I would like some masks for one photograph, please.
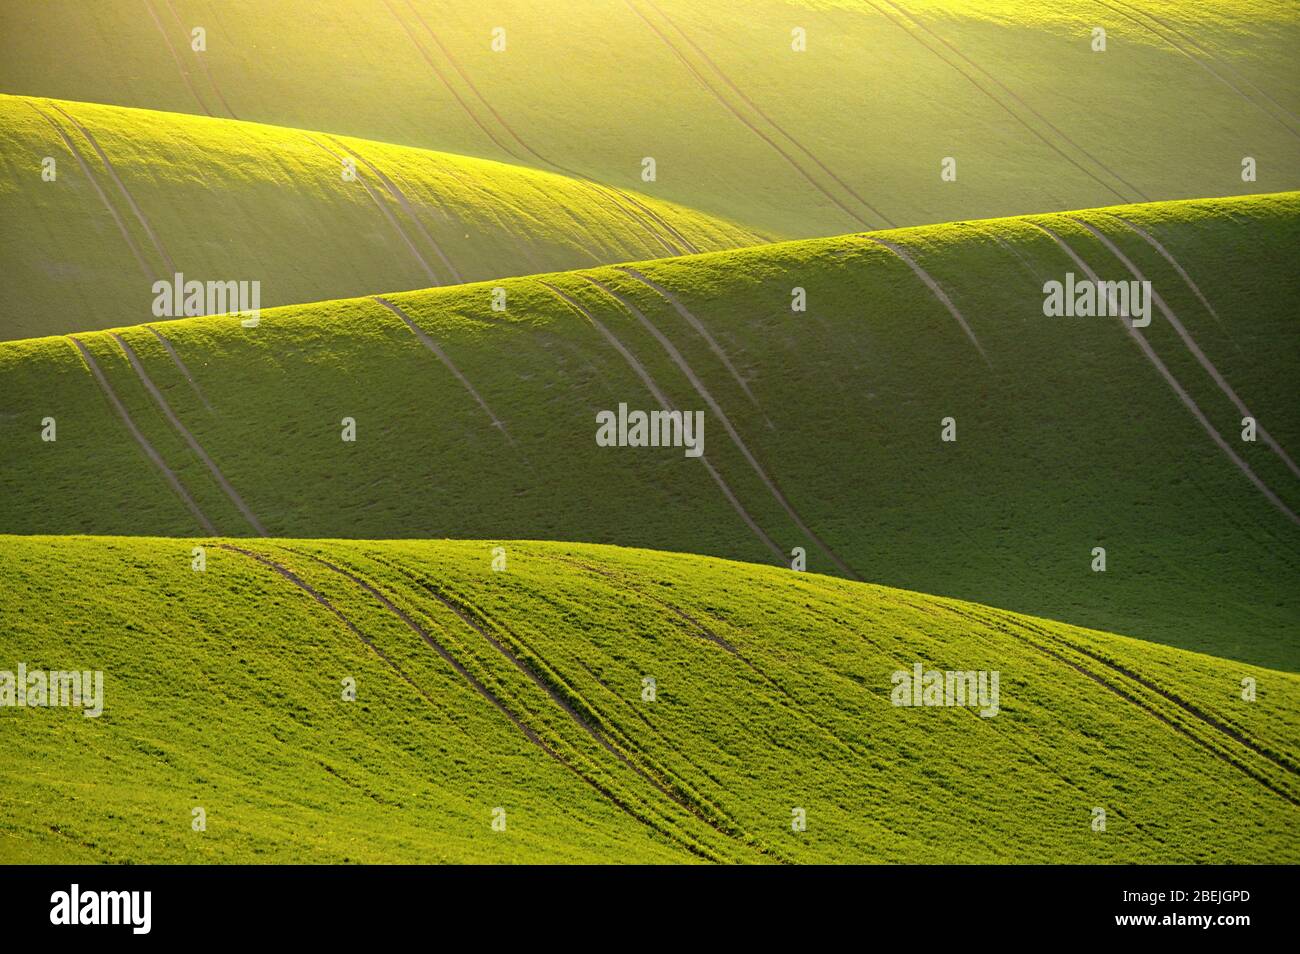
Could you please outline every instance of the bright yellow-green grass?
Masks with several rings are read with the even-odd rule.
[[[101,670],[103,715],[90,719],[74,708],[0,708],[0,860],[7,862],[907,862],[1294,863],[1299,857],[1300,680],[1294,676],[945,599],[781,569],[611,547],[501,541],[419,542],[0,537],[0,577],[6,590],[2,670]],[[999,679],[995,706],[895,706],[895,672],[922,670],[984,672]],[[1255,680],[1255,701],[1241,698],[1244,678]],[[194,570],[194,546],[205,548],[205,570]]]
[[[0,95],[0,218],[6,224],[0,242],[0,338],[17,338],[135,323],[152,318],[153,282],[176,275],[199,281],[259,282],[262,307],[382,291],[425,287],[701,250],[741,247],[763,241],[756,233],[660,200],[562,176],[497,162],[246,122]],[[345,180],[345,159],[355,167],[355,178]]]
[[[493,158],[548,169],[572,169],[622,188],[637,188],[780,236],[809,237],[860,229],[1161,199],[1278,191],[1300,187],[1300,73],[1294,66],[1300,23],[1296,4],[1255,0],[755,0],[730,4],[707,0],[275,0],[100,0],[49,0],[0,8],[0,90],[248,119]],[[943,158],[957,159],[957,181],[940,180]],[[1258,162],[1255,182],[1241,180],[1245,156]],[[641,180],[645,157],[657,160],[655,182]],[[1105,52],[1092,49],[1097,29],[1106,31]],[[803,29],[807,49],[794,51],[795,29]],[[195,28],[203,29],[204,51],[193,51]]]
[[[1136,206],[846,236],[644,264],[503,281],[507,310],[492,311],[492,283],[390,296],[401,316],[369,297],[268,311],[255,329],[223,316],[0,344],[0,532],[384,538],[557,538],[682,551],[788,566],[801,549],[811,570],[971,600],[1291,671],[1298,671],[1300,424],[1295,401],[1300,193],[1282,195]],[[1116,252],[1152,285],[1168,313],[1152,308],[1150,325],[1132,336],[1117,319],[1043,316],[1043,283],[1093,273],[1111,281],[1134,278]],[[661,409],[662,403],[704,414],[703,458],[687,457],[682,447],[598,447],[596,412]],[[957,313],[955,317],[900,254],[926,273]],[[805,289],[808,311],[792,312],[792,287]],[[1256,420],[1255,440],[1246,440],[1241,406]]]

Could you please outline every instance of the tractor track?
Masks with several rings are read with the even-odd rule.
[[[640,823],[648,825],[683,848],[713,861],[724,860],[707,847],[684,840],[672,830],[669,823],[659,824],[649,818],[638,815],[624,799],[565,759],[520,718],[494,693],[476,677],[421,625],[376,587],[349,569],[314,554],[299,551],[281,545],[281,549],[315,561],[349,580],[368,593],[416,634],[463,678],[500,711],[530,740],[560,764],[586,782]],[[671,801],[724,836],[735,838],[735,834],[719,827],[716,820],[706,817],[697,807],[691,806],[613,746],[598,729],[592,726],[480,625],[435,591],[426,590],[442,605],[483,638],[540,688],[581,728],[606,751]]]
[[[1151,296],[1161,313],[1177,333],[1184,346],[1242,416],[1254,418],[1257,422],[1258,432],[1263,441],[1279,458],[1296,478],[1300,479],[1300,468],[1264,427],[1198,345],[1172,310],[1155,289],[1152,283]],[[1066,216],[1072,221],[1082,226],[1116,257],[1138,281],[1147,282],[1146,278],[1133,262],[1102,232],[1087,222],[1074,216]]]
[[[493,427],[499,430],[508,443],[514,446],[514,441],[503,423],[491,409],[470,382],[440,346],[399,307],[380,296],[371,296],[373,300],[387,309],[403,322],[423,346],[433,354],[452,374],[490,419]]]
[[[746,382],[704,324],[686,308],[675,294],[646,276],[635,268],[630,266],[615,266],[619,270],[652,290],[670,304],[685,321],[703,338],[710,349],[723,364],[730,375],[756,408],[760,408],[759,403]],[[765,416],[765,422],[769,428],[774,429],[774,424]]]
[[[956,608],[946,603],[940,603],[943,609],[960,619],[994,629],[1016,642],[1029,647],[1086,677],[1156,719],[1206,752],[1237,769],[1266,789],[1296,807],[1300,807],[1300,798],[1283,788],[1232,753],[1216,746],[1137,695],[1137,690],[1120,682],[1112,682],[1080,662],[1071,659],[1055,649],[1013,632],[1005,622],[994,617],[987,618],[977,613]],[[1141,679],[1132,679],[1139,686],[1154,692],[1162,698],[1171,699],[1170,694]],[[1120,668],[1113,666],[1105,660],[1091,656],[1111,670],[1111,677],[1124,676]],[[1058,640],[1058,646],[1077,652],[1082,652],[1078,647],[1064,640]],[[1262,756],[1273,765],[1279,764],[1253,746],[1246,746],[1249,750]],[[1218,728],[1215,722],[1205,719],[1207,725]],[[1195,715],[1193,707],[1179,705]],[[1287,771],[1294,771],[1284,766],[1280,766]]]
[[[28,102],[30,106],[50,124],[66,145],[106,209],[114,220],[123,239],[139,266],[146,280],[153,281],[157,274],[147,263],[141,251],[130,234],[125,222],[91,171],[87,162],[68,134],[59,123],[33,103]]]
[[[160,332],[151,325],[144,325],[155,337],[159,341],[207,411],[215,414],[215,410],[170,341]]]
[[[625,360],[664,410],[672,411],[676,409],[646,370],[625,345],[594,317],[591,311],[554,285],[540,280],[541,285],[587,320]],[[717,470],[707,458],[707,454],[701,454],[699,459],[733,508],[758,539],[776,556],[778,563],[784,566],[786,559],[785,554],[747,511]]]
[[[1138,235],[1175,269],[1180,277],[1215,321],[1237,350],[1241,352],[1241,346],[1232,338],[1228,328],[1196,283],[1167,248],[1152,235],[1134,223],[1112,212],[1107,214]]]
[[[374,204],[403,242],[424,271],[432,284],[436,286],[442,285],[433,269],[402,226],[384,202],[362,175],[357,174],[356,179],[364,188]],[[328,153],[340,162],[344,163],[344,157],[308,133],[303,133],[304,137]]]
[[[464,280],[439,244],[426,229],[411,203],[394,181],[360,153],[341,142],[334,136],[327,137],[342,149],[364,164],[378,179],[393,198],[407,214],[426,241],[434,250],[450,274],[456,284],[462,284]]]
[[[1300,134],[1276,115],[1251,98],[1233,82],[1213,68],[1207,60],[1214,60],[1213,56],[1188,36],[1154,15],[1127,4],[1115,5],[1104,0],[1093,0],[1098,4],[1121,16],[1164,41],[1173,49],[1232,90],[1248,105],[1258,109],[1276,122],[1293,137],[1300,139]],[[1285,113],[1295,122],[1296,118],[1270,96],[1252,83],[1256,91]],[[1200,52],[1204,59],[1194,55],[1167,34],[1180,38]],[[1160,25],[1162,29],[1158,29],[1138,19],[1135,14],[1143,16]]]
[[[734,82],[702,47],[697,44],[683,28],[652,0],[642,0],[680,35],[683,39],[741,100],[760,118],[775,130],[814,163],[856,201],[891,228],[897,224],[862,196],[814,153],[777,122]]]
[[[583,279],[613,299],[636,318],[646,331],[652,335],[722,424],[731,441],[776,501],[799,530],[812,542],[849,578],[861,580],[860,576],[804,521],[777,484],[767,473],[740,436],[723,410],[672,342],[629,300],[619,295],[597,280],[582,274]]]
[[[237,120],[240,119],[234,112],[225,97],[223,92],[211,71],[206,58],[206,50],[201,53],[197,50],[193,52],[206,79],[230,118]],[[163,0],[181,32],[185,33],[184,24],[177,13],[171,0]]]
[[[524,150],[544,166],[562,173],[586,187],[608,204],[612,201],[612,205],[625,217],[648,232],[671,256],[700,251],[694,245],[657,213],[623,190],[599,182],[581,173],[554,162],[541,154],[522,138],[483,94],[411,2],[406,0],[410,12],[473,94],[507,134]],[[446,74],[438,67],[388,0],[384,0],[394,18],[399,20],[425,60],[462,108],[502,151],[524,166],[533,164],[528,159],[498,139],[472,110],[452,85]],[[643,219],[638,217],[638,212],[660,227],[681,245],[676,246]]]
[[[157,451],[137,427],[126,408],[113,390],[106,377],[93,357],[79,339],[73,336],[67,336],[79,352],[104,394],[147,457],[155,466],[199,524],[210,535],[217,536],[217,530]]]
[[[151,0],[142,0],[156,27],[162,36],[170,54],[181,76],[194,99],[205,114],[210,117],[214,117],[213,113],[199,94],[188,71],[182,62],[171,39],[158,14]]]
[[[91,132],[77,120],[56,104],[50,103],[51,107],[65,117],[88,141],[101,160],[106,170],[138,221],[171,274],[175,274],[177,270],[174,260],[163,245],[138,204],[119,176],[108,156]]]
[[[739,838],[739,827],[735,819],[704,795],[687,787],[688,783],[674,772],[648,758],[649,768],[640,764],[627,753],[638,751],[634,741],[604,717],[557,673],[541,674],[492,633],[499,630],[516,646],[535,659],[543,658],[509,627],[492,619],[443,585],[437,585],[390,560],[372,554],[370,558],[405,577],[477,633],[538,688],[574,722],[606,751],[665,796],[721,834],[731,838]],[[617,737],[618,747],[609,740],[611,734]],[[768,853],[773,850],[765,847],[758,850]]]
[[[719,92],[662,30],[649,19],[629,0],[624,0],[629,9],[655,33],[703,88],[714,97],[721,106],[746,128],[770,147],[779,155],[815,189],[823,195],[855,223],[868,230],[878,227],[855,212],[812,176],[797,160],[725,98]]]
[[[135,352],[121,336],[114,332],[108,332],[109,336],[116,342],[125,355],[140,381],[163,413],[166,419],[204,465],[226,496],[253,529],[258,536],[267,537],[267,531],[211,458],[179,419],[154,383],[149,377]]]
[[[950,298],[947,293],[932,276],[916,262],[914,258],[901,246],[894,242],[871,235],[863,235],[864,239],[885,248],[907,265],[913,272],[924,283],[960,326],[979,352],[985,363],[992,367],[992,363],[970,326]]]
[[[865,0],[868,4],[958,73],[1031,134],[1071,165],[1125,203],[1133,201],[1068,154],[1011,108],[978,80],[892,16],[872,0]],[[994,75],[986,70],[901,7],[889,0],[883,0],[887,5],[911,22],[915,27],[946,47],[975,70],[1002,89],[1004,93],[1044,124],[1068,144],[1110,176],[1128,188],[1141,200],[1150,201],[1147,196],[1081,147],[1049,120],[1013,92]]]
[[[1279,498],[1232,448],[1212,424],[1193,399],[1172,374],[1144,336],[1126,322],[1120,321],[1121,325],[1164,380],[1172,392],[1184,405],[1219,449],[1247,478],[1264,496],[1276,508],[1293,523],[1300,525],[1300,518]],[[1097,285],[1100,281],[1096,273],[1059,235],[1047,227],[1033,222],[1029,223],[1046,234],[1065,251],[1080,269]]]

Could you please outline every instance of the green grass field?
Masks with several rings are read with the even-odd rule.
[[[882,235],[942,288],[973,337],[893,250],[860,235],[636,265],[648,284],[617,268],[506,280],[507,311],[493,312],[488,284],[389,296],[403,316],[368,298],[268,311],[254,330],[225,315],[74,336],[167,471],[150,461],[70,337],[0,343],[1,532],[126,534],[571,539],[692,552],[786,565],[795,546],[806,549],[808,569],[985,603],[1291,671],[1300,669],[1296,627],[1300,492],[1290,463],[1300,443],[1292,388],[1300,358],[1291,329],[1298,282],[1291,253],[1300,230],[1300,194],[1155,205],[904,230]],[[1105,279],[1131,278],[1104,238],[1150,281],[1174,320],[1153,309],[1146,354],[1114,319],[1044,317],[1042,282],[1082,270],[1042,225]],[[671,448],[600,448],[594,441],[598,409],[661,407],[660,401],[706,412],[704,459]],[[1243,442],[1238,401],[1254,414],[1270,441]],[[791,312],[791,287],[806,288],[808,312]],[[1107,571],[1092,572],[1093,547],[1106,548]],[[57,442],[40,439],[45,417],[57,420]],[[956,420],[956,442],[940,440],[946,417]],[[344,418],[355,420],[356,441],[342,441]],[[1143,236],[1171,255],[1187,280]]]
[[[550,271],[614,261],[751,245],[763,240],[756,233],[659,200],[518,166],[319,133],[201,117],[0,95],[0,213],[7,225],[2,245],[6,279],[0,287],[0,338],[24,338],[146,321],[153,317],[153,282],[180,274],[199,281],[259,281],[262,307]],[[42,177],[44,157],[55,159],[53,182]],[[344,181],[344,159],[352,160],[357,178]]]
[[[0,9],[0,91],[244,119],[489,158],[553,171],[572,170],[621,188],[639,190],[788,239],[864,229],[1155,200],[1300,189],[1300,75],[1293,67],[1300,21],[1293,4],[1232,0],[1208,4],[1163,0],[1059,0],[1050,4],[1001,0],[757,0],[736,6],[697,0],[613,0],[609,3],[424,0],[110,0],[89,6],[76,0],[50,0]],[[1257,182],[1240,179],[1244,156],[1258,160]],[[944,156],[958,161],[956,182],[939,178]],[[640,178],[647,155],[657,160],[654,184]],[[1095,28],[1108,32],[1105,53],[1091,49]],[[191,50],[194,27],[205,29],[205,51]],[[794,28],[805,30],[806,51],[792,50]],[[496,27],[505,30],[505,50],[491,49]],[[57,63],[42,40],[58,37]]]
[[[1300,270],[1300,8],[1270,0],[757,0],[731,5],[699,0],[3,0],[0,4],[0,799],[0,864],[316,863],[1297,864],[1300,798]],[[103,713],[23,704],[17,672],[102,672]],[[1050,283],[1133,283],[1140,320],[1047,314]],[[624,412],[685,414],[700,444],[610,447],[602,421]],[[899,705],[912,669],[999,679],[993,698]],[[156,282],[258,287],[256,321],[231,299],[158,311]]]
[[[0,760],[0,861],[87,862],[595,861],[608,862],[1295,862],[1300,680],[1293,676],[949,600],[813,575],[687,556],[582,545],[507,542],[337,542],[37,537],[3,539],[0,566],[8,610],[6,651],[36,667],[103,670],[103,715],[92,720],[74,709],[0,709],[7,758]],[[927,668],[999,671],[998,712],[893,706],[891,673],[919,662]],[[1260,696],[1249,705],[1238,697],[1243,676],[1257,678]],[[206,570],[192,570],[191,546],[207,547]],[[505,546],[505,571],[492,572],[492,547]],[[807,831],[792,831],[793,808],[805,810]],[[205,809],[206,832],[192,830],[193,808]],[[1106,831],[1093,831],[1094,808],[1106,810]],[[343,679],[355,679],[356,701],[343,701]],[[644,677],[655,679],[655,700],[643,700]],[[495,808],[505,809],[505,831],[492,829]]]

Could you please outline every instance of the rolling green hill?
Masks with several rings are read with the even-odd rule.
[[[1300,24],[1295,4],[1241,0],[1194,4],[1185,0],[759,0],[731,5],[699,0],[499,0],[469,4],[442,0],[101,0],[49,0],[0,6],[0,91],[193,113],[314,129],[582,174],[623,189],[637,189],[790,239],[885,227],[1153,200],[1300,189],[1300,78],[1293,66]],[[957,159],[957,180],[940,179],[943,158]],[[1242,160],[1256,159],[1258,180],[1242,182]],[[644,158],[656,159],[655,182],[641,180]],[[1106,30],[1105,52],[1092,48],[1097,29]],[[794,30],[803,30],[804,49],[796,52]]]
[[[0,216],[6,224],[0,252],[6,278],[0,285],[0,338],[20,338],[136,323],[151,319],[156,280],[259,282],[262,307],[387,290],[419,288],[694,251],[754,245],[762,235],[660,200],[555,174],[495,162],[254,123],[0,95]]]
[[[0,708],[0,862],[341,862],[532,861],[945,862],[1295,862],[1300,760],[1300,680],[1292,676],[969,604],[787,570],[607,547],[515,542],[356,542],[0,537],[6,639],[0,669],[102,671],[102,715],[90,719],[74,708]],[[979,708],[895,706],[895,672],[923,668],[998,673],[998,692]],[[1257,681],[1255,702],[1240,699],[1244,677]],[[193,546],[205,546],[205,570],[193,570]],[[492,571],[493,547],[503,547],[504,570]],[[792,829],[799,808],[807,830]]]
[[[784,565],[802,547],[808,569],[980,602],[1282,669],[1300,670],[1295,575],[1300,556],[1296,316],[1300,194],[1134,206],[877,233],[504,281],[506,311],[492,311],[492,283],[270,310],[255,329],[223,316],[0,344],[0,531],[12,533],[568,539],[691,552]],[[1157,299],[1148,328],[1130,331],[1116,319],[1045,317],[1043,283],[1068,274],[1151,280]],[[598,447],[596,414],[620,407],[704,412],[704,456],[674,448]],[[791,312],[794,287],[805,289],[807,312]],[[1256,441],[1243,441],[1243,416],[1258,422]],[[1096,548],[1105,548],[1105,572],[1094,572]],[[941,440],[949,417],[957,440]]]

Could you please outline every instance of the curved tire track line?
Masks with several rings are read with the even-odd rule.
[[[416,576],[394,562],[372,557],[382,564],[398,571],[477,633],[541,691],[599,745],[666,797],[720,834],[730,838],[738,837],[738,824],[728,814],[698,792],[684,790],[685,781],[663,766],[647,758],[653,773],[633,760],[626,752],[612,744],[607,737],[611,723],[565,681],[559,673],[552,673],[565,693],[579,701],[586,714],[580,713],[568,699],[490,631],[497,630],[506,633],[512,641],[536,659],[544,658],[508,627],[492,620],[457,595]],[[614,725],[618,741],[630,751],[637,751],[633,742]],[[732,826],[732,831],[720,826],[719,819]],[[702,807],[707,807],[715,817],[705,814]],[[768,854],[771,850],[765,847],[758,850]]]
[[[729,77],[704,49],[697,44],[673,19],[652,0],[644,0],[666,23],[670,25],[736,95],[758,116],[800,151],[855,200],[890,227],[897,227],[893,221],[862,196],[814,153],[771,117]]]
[[[812,725],[843,750],[858,758],[869,754],[856,744],[841,737],[835,730],[813,717],[792,694],[744,654],[676,605],[653,594],[634,584],[624,575],[597,567],[573,558],[553,554],[543,557],[573,566],[608,579],[628,593],[664,608],[687,624],[686,629],[697,637],[719,646],[734,657],[746,667],[765,685],[785,699],[784,707],[794,718]]]
[[[920,266],[904,248],[894,242],[871,235],[865,235],[861,237],[890,251],[910,268],[919,279],[923,282],[957,322],[976,348],[987,365],[991,368],[992,364],[970,326],[945,291],[932,276]]]
[[[411,0],[405,0],[408,7],[443,55],[479,101],[491,114],[505,131],[526,151],[544,164],[586,184],[598,192],[613,196],[616,204],[625,203],[644,214],[653,222],[661,226],[668,235],[683,245],[688,252],[698,253],[698,249],[657,213],[623,190],[597,181],[583,174],[555,162],[537,151],[531,144],[524,140],[480,90],[425,19],[418,11]],[[646,227],[672,255],[680,254],[682,249],[673,247],[651,228]],[[634,211],[630,209],[625,212],[631,220],[645,227],[645,223],[638,220]]]
[[[775,482],[766,472],[740,436],[723,410],[672,342],[629,300],[622,297],[597,280],[581,275],[583,279],[622,305],[657,341],[722,424],[730,439],[777,502],[802,533],[822,551],[844,574],[853,579],[862,579],[806,523]]]
[[[1199,287],[1172,254],[1152,235],[1134,223],[1114,213],[1108,213],[1111,217],[1137,234],[1163,257],[1175,270],[1209,313],[1236,348],[1241,351],[1240,347],[1231,337],[1229,330]]]
[[[373,300],[387,309],[403,322],[423,346],[433,354],[453,375],[491,420],[493,427],[498,429],[508,442],[513,446],[514,442],[504,424],[494,413],[470,382],[438,344],[425,332],[399,307],[382,297],[373,295]]]
[[[612,198],[614,206],[628,219],[644,229],[672,256],[682,254],[682,248],[675,247],[646,222],[638,218],[634,210],[638,210],[679,240],[688,252],[700,251],[660,216],[622,190],[606,185],[551,161],[539,153],[518,134],[480,91],[411,2],[407,0],[407,5],[412,14],[469,88],[502,128],[527,152],[544,165],[564,173],[587,187],[603,199]],[[455,91],[446,75],[439,69],[403,21],[403,26],[429,65],[475,123],[506,153],[525,166],[531,164],[528,160],[500,141],[468,106],[463,98]],[[392,6],[385,0],[394,17],[400,20]]]
[[[677,312],[705,341],[710,349],[726,368],[728,372],[752,403],[759,409],[759,403],[744,380],[721,347],[708,330],[681,302],[675,294],[647,277],[635,268],[628,266],[616,266],[617,270],[626,274],[649,288],[669,303]],[[772,422],[764,417],[769,428],[773,427]]]
[[[365,591],[416,634],[481,695],[504,715],[531,741],[562,766],[573,773],[638,822],[652,828],[684,849],[713,861],[725,860],[717,856],[706,846],[693,844],[649,819],[635,813],[624,799],[565,759],[531,728],[511,711],[509,707],[407,613],[391,601],[384,593],[367,581],[349,570],[321,557],[281,546],[288,552],[309,558],[347,579]],[[564,707],[575,720],[638,775],[644,778],[667,796],[666,791],[611,747],[569,709]],[[500,650],[495,642],[447,603],[433,594],[439,602]]]
[[[1205,61],[1189,52],[1163,32],[1138,19],[1132,14],[1139,14],[1159,24],[1166,32],[1179,36],[1195,48],[1207,59],[1213,60],[1212,56],[1189,37],[1153,15],[1128,5],[1124,5],[1129,12],[1103,0],[1093,0],[1098,4],[1127,19],[1148,32],[1158,37],[1180,54],[1199,66],[1221,83],[1233,90],[1245,103],[1260,110],[1295,138],[1300,138],[1300,134],[1259,103],[1251,98],[1235,84],[1216,70]],[[1277,107],[1291,114],[1255,85],[1255,89]]]
[[[1242,416],[1254,418],[1257,422],[1258,432],[1263,441],[1279,458],[1296,477],[1300,479],[1300,470],[1291,458],[1264,427],[1201,349],[1174,313],[1155,290],[1153,285],[1151,291],[1152,298],[1163,315],[1177,333],[1184,345]],[[1144,275],[1128,257],[1101,231],[1083,220],[1073,216],[1066,217],[1085,228],[1122,263],[1138,281],[1147,281]]]
[[[671,411],[676,409],[641,364],[621,342],[581,304],[555,286],[543,281],[537,282],[593,325],[610,345],[614,347],[640,379],[663,409]],[[699,459],[733,508],[758,539],[767,546],[776,557],[779,565],[785,565],[786,555],[748,513],[705,454],[701,454]]]
[[[502,128],[527,152],[544,165],[560,171],[579,181],[598,195],[612,195],[615,205],[623,215],[647,230],[671,256],[681,254],[682,249],[673,246],[643,222],[639,221],[631,210],[624,207],[623,201],[636,206],[678,237],[689,251],[699,251],[652,212],[616,188],[605,185],[555,163],[540,154],[515,131],[479,90],[415,8],[411,0],[405,0],[412,14],[469,88]],[[421,46],[422,55],[466,111],[503,151],[525,166],[530,164],[529,160],[501,142],[478,118],[454,89],[445,74],[434,65],[431,59]]]
[[[1300,518],[1283,503],[1221,436],[1194,401],[1155,353],[1149,342],[1126,322],[1120,321],[1121,325],[1174,393],[1202,427],[1210,438],[1264,496],[1282,513],[1295,524],[1300,525]],[[1030,222],[1036,228],[1040,229],[1065,251],[1080,269],[1095,283],[1101,281],[1088,264],[1058,235],[1048,227]]]
[[[139,430],[131,418],[127,410],[113,390],[96,361],[80,340],[72,336],[67,336],[79,352],[105,395],[137,443],[204,530],[211,536],[217,535],[216,529],[159,454]]]
[[[363,633],[359,627],[336,607],[317,590],[286,567],[261,554],[225,543],[212,543],[212,547],[241,554],[267,567],[302,590],[337,618],[402,679],[431,705],[443,711],[432,696],[422,688]]]
[[[687,624],[687,628],[695,635],[717,646],[757,672],[756,667],[741,655],[733,645],[707,628],[677,606],[650,593],[635,585],[621,574],[592,565],[571,557],[552,554],[549,559],[575,567],[612,581],[621,588],[668,610]]]
[[[1268,93],[1248,78],[1239,73],[1230,61],[1217,59],[1214,54],[1202,47],[1195,39],[1148,11],[1140,11],[1148,18],[1160,24],[1172,33],[1182,39],[1209,59],[1221,63],[1287,116],[1293,122],[1300,122],[1300,118],[1291,112]],[[1138,10],[1131,4],[1127,4],[1130,10]]]
[[[965,62],[988,78],[1018,104],[1045,125],[1053,132],[1104,172],[1128,188],[1145,202],[1151,200],[1139,189],[1081,146],[1054,123],[1022,98],[999,79],[997,75],[987,70],[965,54],[957,47],[929,27],[922,21],[892,0],[882,0],[887,4],[946,47]],[[874,6],[871,0],[866,0]],[[1040,137],[1046,142],[1046,138]]]
[[[1133,201],[1074,159],[1029,123],[971,75],[948,59],[938,50],[927,43],[871,0],[865,0],[870,6],[955,70],[1035,137],[1077,169],[1127,204]],[[897,12],[915,24],[917,28],[952,50],[955,54],[998,86],[1011,98],[1099,168],[1128,188],[1141,199],[1149,201],[1148,197],[1081,147],[1051,122],[1007,87],[994,75],[986,70],[905,10],[889,0],[884,0]]]
[[[631,702],[615,691],[584,660],[575,657],[575,662],[610,698],[617,705],[635,717],[658,744],[674,753],[675,757],[713,786],[723,787],[723,783],[708,766],[702,765],[671,739],[658,730],[652,722]]]
[[[997,738],[1003,743],[1016,748],[1026,755],[1046,774],[1054,775],[1065,787],[1072,789],[1082,799],[1091,799],[1095,793],[1085,789],[1074,781],[1062,768],[1027,745],[1018,737],[1010,733],[995,733]],[[1170,844],[1164,839],[1115,805],[1106,810],[1133,827],[1138,832],[1156,845],[1161,852],[1167,852]],[[963,711],[968,713],[980,730],[994,731],[993,719],[982,718],[974,709],[963,707]]]
[[[266,530],[210,457],[176,415],[159,390],[149,377],[134,350],[117,333],[109,332],[109,336],[119,345],[141,382],[162,411],[173,428],[202,462],[230,501],[259,536],[267,536]]]
[[[700,71],[682,52],[667,35],[628,0],[623,0],[629,9],[653,31],[703,88],[717,100],[720,105],[738,121],[775,151],[811,185],[856,223],[866,229],[873,229],[878,227],[857,214],[808,173],[806,169],[776,142],[722,96]]]
[[[91,132],[77,120],[56,104],[50,103],[51,107],[65,117],[88,141],[101,160],[106,170],[133,213],[171,274],[175,274],[177,270],[174,261],[161,242],[134,198],[118,175],[115,168],[107,155]]]
[[[438,286],[442,284],[427,261],[384,202],[362,175],[358,174],[355,180],[361,184],[375,205],[404,243],[412,255],[424,271],[433,285]],[[343,157],[310,134],[304,133],[304,137],[328,153],[340,162],[345,162]]]
[[[960,223],[965,225],[977,234],[986,236],[991,239],[1001,248],[1016,258],[1021,265],[1039,284],[1046,280],[1044,276],[1024,254],[1020,249],[1005,240],[993,231],[982,228],[976,223]]]
[[[385,188],[406,213],[445,266],[456,284],[461,284],[464,280],[438,243],[426,229],[410,202],[394,181],[358,152],[341,142],[335,136],[329,136],[330,140],[368,167]]]
[[[972,621],[999,631],[1008,637],[1030,647],[1085,676],[1161,722],[1208,753],[1234,767],[1266,789],[1299,808],[1300,798],[1282,788],[1228,751],[1222,750],[1133,693],[1129,687],[1111,682],[1082,664],[1063,655],[1050,647],[1042,645],[1022,635],[1018,637],[1002,621],[942,604],[944,609],[961,619]],[[1071,650],[1078,650],[1073,645],[1065,643]]]
[[[184,66],[174,46],[168,33],[150,0],[143,0],[149,14],[162,37],[175,64],[191,94],[205,114],[210,117],[214,116],[204,100],[200,97],[188,71]]]
[[[495,134],[470,108],[428,53],[408,24],[401,18],[389,0],[382,0],[394,19],[398,22],[426,63],[461,107],[465,113],[496,146],[519,163],[525,163],[525,160],[499,139]]]
[[[1111,671],[1139,685],[1182,709],[1193,717],[1224,736],[1251,750],[1277,767],[1293,775],[1300,776],[1300,767],[1284,754],[1275,754],[1230,725],[1141,674],[1107,658],[1065,637],[1026,621],[1023,626],[1101,664]]]
[[[149,266],[126,226],[125,222],[92,173],[87,163],[74,143],[59,123],[33,103],[29,102],[30,106],[50,124],[61,138],[89,181],[104,207],[111,215],[129,249],[139,265],[142,273],[148,281],[153,281],[156,275]]]
[[[239,118],[231,108],[209,67],[206,58],[206,51],[202,52],[191,50],[210,86],[231,118],[238,120]],[[177,13],[171,0],[164,0],[172,16],[182,33],[186,32],[184,24]]]
[[[1018,723],[1011,723],[1012,731],[1005,732],[995,731],[994,736],[1009,746],[1013,746],[1030,757],[1038,769],[1053,776],[1083,796],[1089,793],[1075,783],[1058,765],[1052,757],[1055,753],[1048,745],[1047,758],[1023,743],[1015,730],[1019,728]],[[933,612],[933,604],[921,604],[908,599],[905,590],[893,594],[893,599],[899,604],[920,613],[928,615]],[[1146,830],[1144,826],[1117,809],[1115,813],[1141,833],[1163,847],[1167,843],[1157,835]],[[993,720],[981,717],[976,711],[966,709],[981,727],[994,730]],[[949,609],[950,613],[965,621],[974,620],[985,625],[990,625],[973,614],[968,614]],[[887,652],[873,643],[873,648],[882,653]],[[1031,726],[1029,733],[1031,738],[1035,738]],[[991,641],[979,636],[986,644]],[[1010,632],[1003,630],[1004,634],[1011,636]]]
[[[144,325],[154,335],[169,355],[174,363],[203,405],[211,413],[215,413],[214,409],[170,341],[151,325]]]

